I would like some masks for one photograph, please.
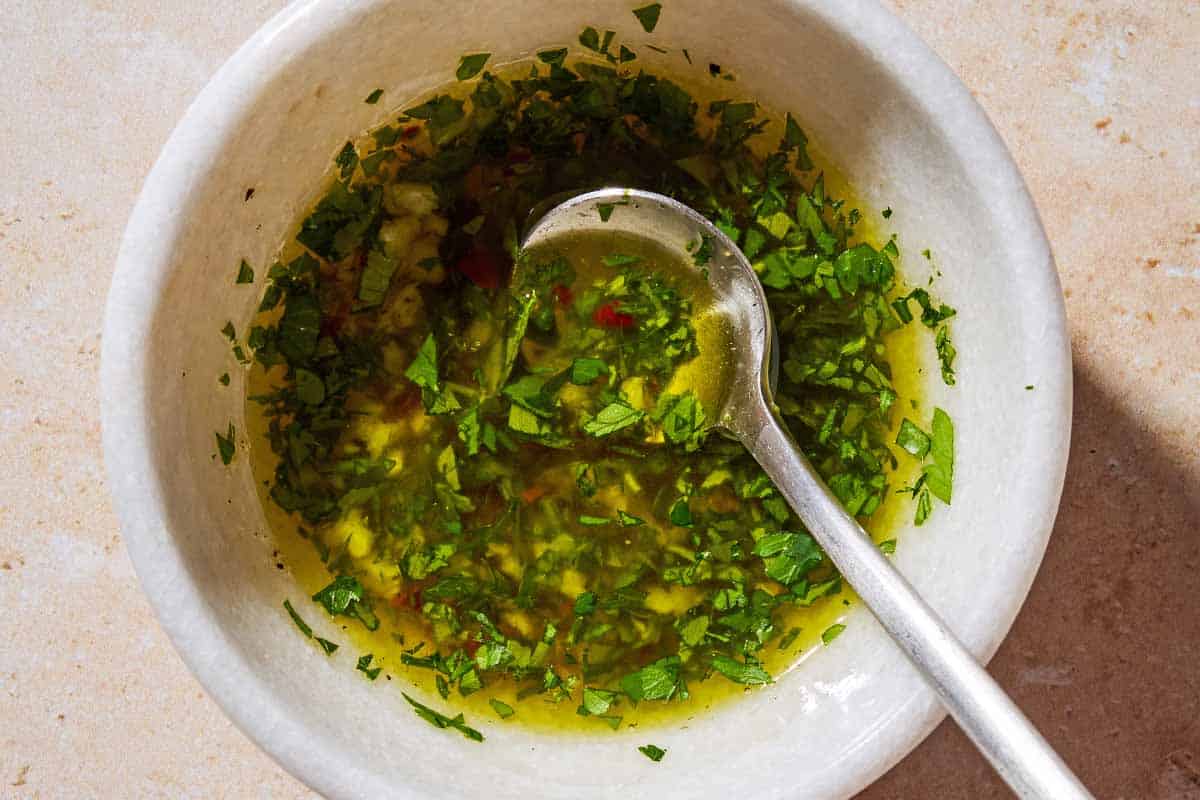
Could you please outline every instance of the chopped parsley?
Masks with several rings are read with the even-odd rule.
[[[824,645],[828,646],[845,630],[846,626],[843,624],[838,623],[831,626],[821,633],[821,638]]]
[[[502,719],[507,719],[515,714],[513,707],[495,698],[489,698],[489,703],[496,713]]]
[[[372,667],[371,664],[374,658],[373,654],[365,654],[359,658],[356,665],[356,669],[364,674],[370,680],[375,682],[382,670],[381,666]]]
[[[376,88],[365,98],[364,102],[367,104],[373,105],[377,103],[382,96],[384,92],[382,88]]]
[[[456,78],[460,81],[466,81],[478,75],[483,69],[490,57],[491,53],[480,53],[462,56],[458,67],[456,71]]]
[[[236,431],[232,422],[230,422],[225,436],[219,432],[215,433],[217,453],[223,465],[229,465],[234,458],[236,451]]]
[[[438,728],[443,729],[452,729],[458,731],[465,737],[473,741],[480,742],[485,741],[482,733],[466,724],[463,714],[458,714],[453,717],[448,717],[417,701],[406,693],[401,694],[410,705],[418,716]]]
[[[707,215],[750,259],[765,288],[781,344],[777,405],[801,447],[847,511],[869,524],[885,499],[898,494],[890,473],[898,459],[915,458],[922,471],[909,488],[918,523],[928,518],[934,499],[949,503],[953,476],[953,428],[944,412],[896,423],[899,380],[887,334],[917,321],[933,338],[945,382],[954,381],[953,310],[924,290],[900,286],[896,241],[876,247],[855,231],[863,215],[828,192],[798,119],[788,114],[773,128],[750,97],[700,103],[673,80],[627,66],[637,55],[610,30],[587,28],[578,41],[592,56],[576,62],[567,47],[543,50],[519,69],[489,70],[490,54],[463,55],[453,84],[337,152],[328,190],[299,224],[296,239],[268,270],[261,311],[240,347],[232,321],[222,331],[244,359],[248,350],[274,381],[256,395],[275,462],[266,480],[273,503],[294,516],[329,572],[329,583],[312,597],[339,624],[355,620],[370,632],[415,637],[397,659],[402,669],[428,670],[443,701],[472,696],[506,720],[529,698],[616,729],[645,703],[686,702],[696,681],[712,680],[750,689],[771,683],[778,659],[790,657],[810,608],[842,601],[842,578],[752,458],[736,443],[711,435],[715,420],[701,390],[675,380],[700,351],[701,296],[686,282],[712,263],[714,242],[696,240],[677,271],[615,234],[586,253],[519,253],[520,234],[531,210],[546,198],[610,183],[619,164],[621,184],[663,192]],[[481,742],[478,730],[405,696],[421,718]],[[375,681],[383,669],[373,653],[359,656],[356,669]],[[658,24],[658,3],[634,11],[647,34]],[[236,452],[232,425],[217,450],[227,464]],[[649,744],[640,750],[656,761],[664,751]],[[843,627],[835,624],[821,638],[828,645]],[[596,209],[609,221],[617,202]]]
[[[235,283],[240,284],[252,284],[254,281],[254,270],[244,258],[240,263],[238,272],[236,278]]]
[[[650,33],[654,31],[659,21],[662,7],[661,3],[656,3],[638,8],[633,11],[638,20],[646,33]]]
[[[667,751],[652,744],[647,744],[636,749],[652,761],[656,763],[662,761]]]

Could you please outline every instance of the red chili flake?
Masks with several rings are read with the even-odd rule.
[[[497,258],[489,252],[481,249],[474,249],[456,263],[456,268],[475,284],[481,288],[490,289],[495,289],[500,286],[501,274],[501,265]]]
[[[630,327],[634,324],[634,316],[617,311],[620,305],[620,300],[612,300],[596,308],[593,314],[593,321],[602,327],[609,328],[624,329]]]
[[[520,496],[522,501],[527,505],[535,502],[545,494],[545,488],[538,486],[531,486],[522,491]]]
[[[420,611],[422,607],[422,596],[423,586],[417,586],[409,585],[401,590],[398,594],[390,598],[389,602],[394,608],[401,609],[411,609]]]
[[[467,653],[467,654],[473,658],[478,650],[481,646],[481,643],[473,639],[469,639],[464,643],[463,648]]]
[[[572,290],[567,286],[560,284],[553,287],[553,294],[557,302],[563,305],[570,305],[574,298]]]

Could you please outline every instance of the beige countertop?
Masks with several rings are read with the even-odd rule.
[[[1193,800],[1200,797],[1200,8],[1196,0],[1141,2],[889,0],[976,93],[1015,155],[1043,215],[1062,275],[1075,357],[1075,428],[1063,504],[1044,565],[1016,626],[992,664],[992,671],[1101,798]],[[193,680],[160,630],[134,578],[103,481],[97,381],[104,300],[123,227],[145,174],[185,106],[227,56],[283,3],[277,0],[182,3],[43,0],[7,6],[0,36],[0,357],[0,798],[160,797],[312,797],[235,729]],[[863,795],[871,799],[1005,797],[1007,793],[955,727],[944,723],[917,751]]]

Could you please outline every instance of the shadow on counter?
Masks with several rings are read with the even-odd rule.
[[[1027,601],[989,669],[1097,797],[1148,800],[1200,800],[1200,483],[1188,479],[1179,458],[1126,407],[1136,398],[1112,398],[1088,372],[1076,368],[1072,443],[1062,503],[1046,555]],[[952,721],[946,720],[909,757],[858,796],[857,800],[946,800],[1012,797],[1009,791]]]

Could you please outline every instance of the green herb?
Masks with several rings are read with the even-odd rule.
[[[597,208],[601,221],[608,222],[615,208],[615,204],[609,203],[597,204]]]
[[[592,592],[583,592],[576,598],[573,609],[576,616],[585,616],[589,615],[595,611],[597,603],[596,595]]]
[[[601,52],[600,37],[599,32],[594,28],[589,26],[581,33],[578,40],[581,45],[586,48],[597,52]]]
[[[914,524],[918,526],[922,525],[928,518],[931,512],[932,508],[931,498],[929,489],[923,488],[917,494],[917,503],[914,518]]]
[[[618,510],[618,520],[623,527],[635,527],[644,524],[644,520],[628,513],[623,510]]]
[[[762,667],[756,664],[746,663],[724,656],[717,656],[712,659],[711,664],[715,670],[733,682],[748,685],[759,685],[771,682],[771,677]]]
[[[368,680],[375,681],[383,669],[380,667],[370,667],[373,660],[373,654],[365,654],[358,659],[356,666],[357,670],[364,673]]]
[[[364,102],[367,104],[373,105],[377,103],[384,93],[381,88],[376,88],[365,98]]]
[[[236,340],[236,331],[232,322],[228,320],[220,331],[231,341]]]
[[[489,59],[491,54],[489,53],[479,53],[462,56],[460,63],[456,71],[456,78],[460,81],[464,81],[474,77],[480,73]]]
[[[244,258],[240,264],[235,282],[238,284],[252,284],[254,281],[254,271]]]
[[[224,372],[218,379],[219,383],[224,386],[229,386],[231,381],[230,373]]]
[[[538,59],[544,63],[557,66],[561,66],[566,58],[568,52],[567,48],[558,48],[558,49],[539,51],[537,54]]]
[[[385,298],[393,275],[398,265],[395,261],[387,256],[381,250],[373,250],[368,253],[364,269],[361,276],[357,298],[365,306],[375,306],[381,304]]]
[[[906,417],[902,422],[896,438],[896,444],[913,456],[919,459],[923,459],[929,451],[931,443],[930,437]]]
[[[933,463],[923,467],[925,483],[931,493],[948,505],[951,501],[954,463],[954,454],[953,450],[954,436],[953,424],[946,412],[939,408],[934,408],[930,453]]]
[[[896,539],[889,539],[879,543],[878,547],[881,552],[886,555],[894,554],[896,547]]]
[[[672,506],[669,512],[669,519],[672,524],[681,527],[692,527],[693,523],[693,518],[688,504],[686,498],[679,498]]]
[[[668,700],[680,690],[679,675],[682,662],[678,656],[669,656],[652,663],[635,672],[625,676],[620,682],[621,690],[636,703],[645,700]]]
[[[357,619],[369,630],[375,631],[379,626],[379,621],[371,608],[362,585],[355,577],[342,575],[337,577],[327,586],[312,596],[312,599],[322,605],[331,616],[345,616]]]
[[[641,24],[645,32],[650,33],[654,31],[658,23],[662,7],[661,3],[656,3],[635,9],[633,12]]]
[[[639,422],[645,417],[644,412],[635,409],[620,401],[609,404],[582,426],[583,431],[590,435],[598,437],[607,436]]]
[[[507,704],[495,698],[489,698],[489,703],[498,716],[502,719],[507,719],[511,717],[515,714],[515,710]]]
[[[417,715],[434,726],[441,729],[453,729],[458,731],[467,738],[473,741],[480,742],[484,741],[484,736],[477,730],[466,725],[464,717],[461,713],[452,718],[442,714],[415,700],[406,693],[402,692],[402,696],[412,707]]]
[[[347,141],[335,159],[335,163],[340,169],[340,176],[343,181],[348,180],[353,173],[355,168],[359,162],[358,154],[353,144]]]
[[[591,384],[598,378],[607,375],[609,371],[608,365],[601,359],[584,357],[573,359],[570,369],[570,380],[573,384],[584,386]]]
[[[893,213],[892,208],[888,207],[881,212],[884,219],[890,219]]]
[[[840,623],[829,626],[821,635],[821,638],[824,645],[828,646],[835,639],[845,630],[846,626]]]
[[[947,326],[943,325],[936,331],[935,344],[941,367],[941,374],[945,385],[954,385],[956,381],[953,365],[957,352],[951,343]]]
[[[236,433],[234,425],[230,421],[227,433],[223,436],[219,431],[215,435],[218,455],[224,465],[229,465],[232,461],[235,455],[236,449]]]
[[[643,260],[641,257],[636,255],[620,254],[610,254],[601,259],[603,264],[607,267],[619,267],[637,263]]]
[[[328,640],[318,636],[312,637],[327,655],[332,655],[339,647],[339,645]]]
[[[424,103],[407,110],[405,115],[417,119],[426,120],[431,141],[436,145],[446,144],[465,132],[465,127],[462,123],[465,119],[464,105],[462,101],[447,95],[439,95]]]
[[[638,747],[638,751],[654,762],[661,762],[667,751],[652,744],[643,745]]]
[[[760,538],[755,545],[753,553],[763,559],[766,575],[786,586],[790,586],[798,582],[810,571],[819,565],[823,559],[821,552],[814,539],[807,533],[782,531],[767,534]]]
[[[598,689],[586,686],[583,691],[581,708],[588,714],[600,716],[607,714],[617,698],[617,694],[613,691]]]
[[[306,638],[312,638],[313,632],[311,628],[299,615],[289,601],[285,599],[283,606],[296,626]]]

